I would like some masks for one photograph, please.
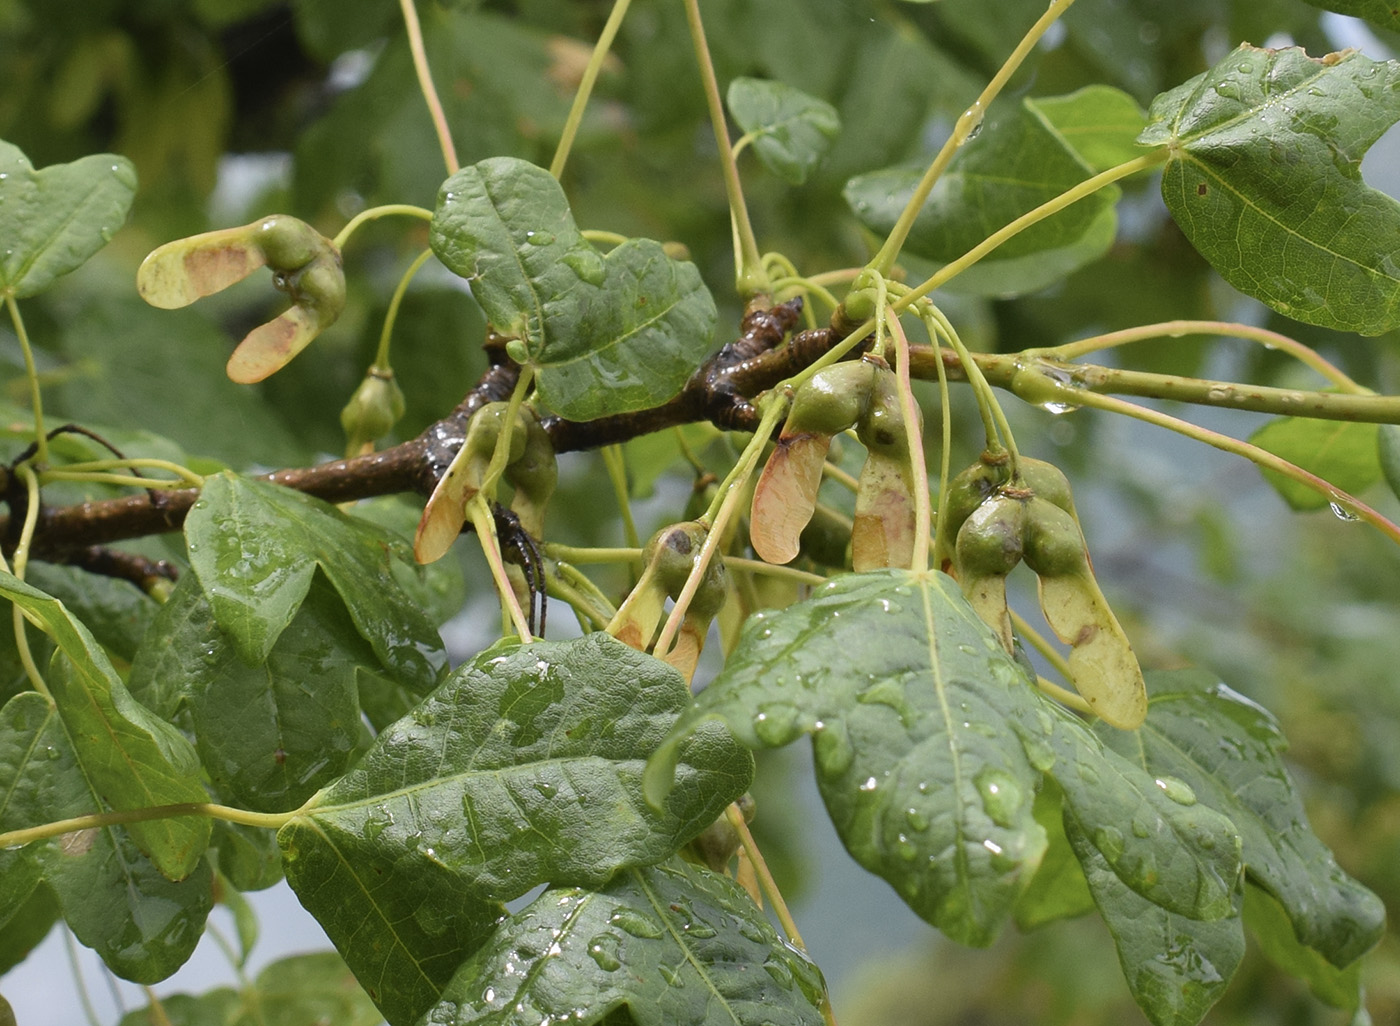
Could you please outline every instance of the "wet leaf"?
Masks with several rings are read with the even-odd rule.
[[[1284,417],[1272,420],[1253,434],[1250,441],[1354,495],[1364,491],[1380,479],[1382,468],[1378,459],[1378,425]],[[1294,510],[1312,510],[1326,508],[1330,500],[1326,496],[1292,479],[1268,470],[1262,470],[1263,475]]]
[[[944,265],[960,257],[998,229],[1091,176],[1090,168],[1053,126],[1026,103],[991,116],[976,137],[961,147],[916,219],[905,248],[909,253]],[[1116,234],[1117,186],[1110,186],[1018,234],[948,284],[949,290],[1003,297],[1038,291],[1105,253]],[[852,179],[845,188],[845,198],[863,225],[882,236],[892,228],[924,171],[923,165],[872,172]]]
[[[1226,816],[1198,801],[1188,786],[1173,777],[1155,777],[1102,743],[1087,725],[1057,704],[1043,699],[1033,726],[1018,726],[1031,754],[1046,745],[1055,758],[1047,771],[1062,791],[1066,831],[1079,851],[1087,844],[1124,885],[1165,910],[1189,918],[1211,920],[1237,915],[1241,844],[1234,826]]]
[[[1362,1003],[1360,962],[1354,962],[1345,969],[1338,969],[1314,950],[1299,943],[1287,915],[1278,903],[1260,888],[1247,885],[1244,896],[1244,914],[1247,927],[1262,951],[1277,966],[1292,976],[1304,981],[1315,996],[1329,1005],[1354,1012]]]
[[[8,574],[0,573],[0,595],[16,603],[52,638],[65,659],[54,661],[47,681],[64,734],[76,752],[83,776],[93,792],[115,811],[206,800],[208,795],[199,783],[199,761],[191,744],[173,727],[133,699],[103,651],[84,626],[70,615],[61,603]],[[124,828],[170,879],[177,880],[189,875],[200,862],[210,836],[210,824],[203,818],[183,817],[133,823]],[[65,816],[52,816],[22,825],[29,826]]]
[[[177,682],[203,766],[224,802],[256,811],[291,811],[346,770],[365,733],[358,703],[358,669],[379,664],[373,652],[356,631],[336,593],[323,578],[314,580],[306,599],[263,661],[250,666],[239,657],[229,636],[218,625],[195,575],[187,575],[161,610],[154,629],[162,641],[159,658],[140,657],[131,671],[136,684],[157,677]]]
[[[1203,74],[1155,98],[1140,143],[1169,146],[1170,156],[1162,177],[1162,195],[1172,215],[1195,247],[1229,283],[1284,315],[1312,324],[1373,336],[1400,325],[1400,203],[1365,184],[1360,173],[1361,157],[1400,115],[1400,61],[1376,62],[1353,50],[1312,59],[1301,49],[1265,50],[1245,44]]]
[[[1244,934],[1237,907],[1232,917],[1207,922],[1180,916],[1154,905],[1127,887],[1107,864],[1098,849],[1076,828],[1068,827],[1069,837],[1083,865],[1091,892],[1117,946],[1120,963],[1132,995],[1153,1026],[1195,1026],[1224,991],[1243,957],[1245,947]]]
[[[657,242],[632,238],[603,255],[581,236],[559,183],[543,169],[517,158],[492,158],[464,169],[443,183],[431,229],[432,248],[446,266],[472,283],[473,294],[498,332],[522,339],[544,401],[564,417],[581,420],[658,405],[677,393],[710,349],[717,316],[713,301],[693,264],[670,259]]]
[[[36,170],[17,147],[0,140],[0,237],[6,241],[0,260],[0,296],[8,294],[20,299],[44,291],[55,279],[75,270],[101,249],[124,222],[136,190],[136,172],[128,159],[110,154],[98,154]]]
[[[1377,897],[1346,874],[1309,827],[1300,797],[1280,757],[1286,744],[1273,717],[1267,711],[1200,670],[1149,673],[1151,704],[1147,723],[1133,735],[1102,730],[1106,743],[1155,774],[1173,777],[1189,786],[1200,802],[1226,814],[1239,830],[1247,876],[1277,900],[1286,911],[1299,941],[1339,967],[1347,966],[1376,943],[1384,929],[1385,911]]]
[[[207,595],[219,626],[229,634],[240,656],[251,666],[264,660],[304,600],[318,565],[338,592],[360,634],[370,643],[378,659],[398,680],[421,694],[433,686],[445,658],[437,631],[422,609],[406,595],[393,576],[392,561],[406,556],[403,545],[365,521],[349,516],[311,496],[264,482],[224,474],[207,478],[203,491],[185,522],[191,565]]]
[[[753,767],[748,755],[717,726],[694,738],[684,750],[682,782],[662,812],[653,811],[641,798],[641,768],[688,700],[689,691],[676,671],[602,633],[573,641],[497,645],[463,667],[409,715],[383,733],[355,770],[331,787],[279,833],[291,885],[323,925],[391,1021],[410,1021],[427,1009],[460,961],[481,942],[499,910],[497,905],[545,881],[601,887],[617,869],[661,861],[714,820],[747,787]],[[379,994],[371,981],[386,980]]]
[[[782,612],[753,615],[722,673],[693,701],[647,769],[647,795],[653,801],[665,795],[677,744],[703,722],[717,718],[751,748],[778,747],[811,733],[819,789],[844,844],[860,864],[885,878],[918,914],[960,942],[981,945],[991,943],[1047,844],[1044,832],[1031,809],[1038,778],[1007,720],[1034,714],[1036,700],[1027,677],[964,600],[955,582],[944,575],[897,570],[841,576]]]
[[[19,873],[36,873],[53,892],[69,927],[80,942],[94,950],[115,974],[135,982],[154,983],[170,975],[186,961],[201,937],[203,925],[212,906],[211,875],[207,862],[198,862],[180,883],[171,881],[135,846],[125,826],[79,831],[29,845],[19,851]],[[13,697],[0,711],[0,776],[9,783],[0,802],[0,832],[106,811],[105,796],[84,759],[91,759],[92,740],[75,737],[51,702],[34,691]],[[205,820],[188,818],[159,821],[167,824],[208,826]],[[65,675],[57,659],[49,676],[52,685]],[[17,871],[15,865],[5,865],[7,875]]]
[[[726,98],[731,115],[742,130],[751,137],[755,153],[766,168],[790,184],[799,185],[803,183],[830,147],[840,130],[840,122],[835,107],[782,82],[740,77],[731,81]]]
[[[621,1010],[638,1026],[716,1026],[734,1024],[789,1026],[821,1023],[822,980],[818,968],[784,943],[743,891],[727,878],[678,859],[649,868],[625,871],[599,892],[567,887],[550,889],[502,925],[491,941],[466,962],[420,1026],[466,1026],[469,1022],[534,1026],[542,1021],[568,1021],[590,1026]]]
[[[1074,152],[1095,172],[1104,171],[1140,156],[1143,150],[1135,141],[1146,125],[1146,114],[1130,94],[1107,85],[1089,85],[1069,95],[1026,99],[1026,106],[1052,128],[1065,145]]]

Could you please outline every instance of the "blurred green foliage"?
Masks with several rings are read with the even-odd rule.
[[[266,385],[232,386],[221,370],[234,341],[272,309],[269,289],[245,286],[179,315],[151,310],[134,296],[133,270],[146,251],[171,238],[286,211],[332,234],[360,209],[387,202],[430,204],[446,172],[413,71],[396,5],[388,0],[0,0],[0,137],[22,148],[37,167],[109,150],[132,159],[142,183],[129,224],[98,259],[24,307],[53,417],[153,433],[237,469],[301,464],[344,447],[337,417],[372,359],[390,292],[427,233],[417,222],[378,223],[356,235],[346,254],[351,306],[325,337]],[[1165,477],[1151,478],[1151,438],[1081,414],[1059,421],[1027,410],[1016,421],[1066,468],[1117,540],[1096,551],[1103,578],[1128,609],[1145,663],[1207,665],[1280,716],[1316,828],[1347,869],[1400,908],[1400,553],[1373,533],[1322,514],[1293,517],[1244,464],[1177,462]],[[954,0],[918,5],[870,0],[706,0],[704,11],[721,85],[738,76],[776,79],[832,104],[844,126],[821,165],[795,188],[742,157],[745,188],[762,248],[785,252],[808,274],[863,263],[871,245],[840,198],[849,177],[928,155],[1045,4],[1043,0]],[[737,326],[728,213],[680,3],[638,0],[609,60],[562,182],[581,227],[683,242],[717,296],[723,342]],[[1246,316],[1295,335],[1379,389],[1400,385],[1394,337],[1365,340],[1286,322],[1226,287],[1184,241],[1146,181],[1126,185],[1119,236],[1105,259],[1042,292],[1013,300],[951,300],[947,309],[983,347],[1014,351],[1155,320]],[[419,5],[429,56],[462,164],[502,154],[548,164],[589,51],[612,5],[604,0],[425,0]],[[868,969],[843,1023],[1081,1025],[1139,1022],[1102,923],[1087,918],[1005,938],[988,953],[933,942],[897,963]],[[1050,96],[1102,81],[1142,102],[1202,71],[1240,40],[1277,42],[1281,32],[1316,55],[1336,48],[1317,8],[1296,0],[1080,0],[1056,34],[1013,79],[1011,94]],[[482,370],[483,315],[454,279],[429,270],[410,288],[395,329],[394,366],[409,403],[399,434],[407,438],[450,410]],[[1251,950],[1236,982],[1206,1021],[1217,1026],[1337,1023],[1338,1017]],[[1160,340],[1120,351],[1125,366],[1289,384],[1295,371],[1278,354],[1189,340]],[[621,543],[602,461],[584,454],[567,461],[551,529],[559,542]],[[1393,932],[1363,970],[1374,1022],[1400,1022],[1400,938]],[[672,452],[656,498],[642,510],[641,535],[679,516],[690,491],[690,468]],[[804,876],[802,824],[759,810],[760,837],[778,823],[791,831],[771,838],[792,883]],[[0,327],[7,403],[25,399],[17,339]]]

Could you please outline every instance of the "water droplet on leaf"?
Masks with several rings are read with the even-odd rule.
[[[613,934],[602,934],[592,938],[588,943],[587,952],[594,962],[605,971],[614,971],[620,968],[622,963],[619,957],[619,939]]]
[[[1195,805],[1197,798],[1192,788],[1183,781],[1174,777],[1164,776],[1155,779],[1155,784],[1173,801],[1184,806]]]

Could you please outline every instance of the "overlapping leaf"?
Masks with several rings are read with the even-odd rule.
[[[1079,857],[1095,901],[1114,938],[1125,978],[1136,1002],[1154,1026],[1195,1026],[1223,993],[1244,954],[1245,940],[1236,897],[1233,915],[1209,922],[1180,916],[1150,902],[1125,885],[1093,843],[1080,830],[1067,824],[1069,837]]]
[[[584,1026],[604,1021],[622,1010],[636,1026],[795,1026],[820,1023],[823,983],[816,967],[780,940],[764,916],[735,883],[701,867],[676,859],[653,867],[624,872],[600,891],[565,888],[550,889],[509,920],[463,967],[419,1026],[466,1026],[471,1023],[529,1026],[566,1019]]]
[[[1358,494],[1379,480],[1382,470],[1378,455],[1378,424],[1327,421],[1305,418],[1281,417],[1271,421],[1252,435],[1250,441],[1352,494]],[[1327,496],[1292,479],[1265,469],[1264,476],[1292,508],[1298,510],[1322,509],[1329,504]]]
[[[0,237],[6,241],[0,253],[0,295],[9,294],[21,298],[43,291],[53,280],[74,270],[101,249],[124,222],[137,187],[134,165],[124,157],[107,154],[90,155],[68,164],[53,165],[37,171],[17,147],[0,140]]]
[[[1344,969],[1337,968],[1316,951],[1299,943],[1287,915],[1279,904],[1260,888],[1250,885],[1245,888],[1244,911],[1245,923],[1264,954],[1279,968],[1305,982],[1316,997],[1330,1005],[1354,1012],[1361,1005],[1361,961],[1354,962]]]
[[[383,1020],[338,955],[330,951],[287,957],[267,966],[241,990],[218,988],[200,995],[177,994],[162,996],[159,1005],[132,1010],[121,1019],[119,1026],[306,1026],[317,1022],[339,1026],[375,1026]]]
[[[208,800],[198,781],[199,763],[195,751],[182,734],[133,699],[103,651],[84,626],[72,617],[61,603],[6,573],[0,573],[0,596],[16,603],[52,638],[65,659],[55,662],[48,684],[63,731],[73,747],[88,785],[113,809],[122,810]],[[210,827],[205,819],[185,817],[132,823],[126,829],[166,876],[177,881],[195,870],[209,841]],[[50,816],[18,825],[33,826],[63,816]]]
[[[631,238],[603,256],[578,231],[561,186],[547,171],[520,159],[499,157],[463,169],[443,183],[431,229],[432,248],[446,266],[472,283],[473,293],[496,330],[522,340],[544,401],[566,418],[581,420],[658,405],[677,393],[710,349],[717,315],[712,299],[693,264],[671,259],[657,242]]]
[[[680,785],[662,811],[654,811],[641,799],[641,769],[689,698],[682,677],[663,663],[600,633],[572,642],[496,646],[459,670],[406,718],[382,733],[357,768],[330,788],[279,833],[289,880],[306,906],[317,916],[392,1023],[410,1021],[425,1011],[460,961],[483,940],[504,901],[546,881],[601,886],[620,868],[659,862],[715,819],[748,785],[752,759],[716,725],[685,744]]]
[[[911,254],[944,264],[959,258],[1007,223],[1090,177],[1090,168],[1038,109],[1026,103],[990,117],[978,135],[961,147],[916,219],[905,247]],[[1116,232],[1117,187],[1108,187],[1016,235],[948,284],[948,288],[1007,297],[1038,290],[1102,255],[1112,243]],[[851,179],[844,195],[858,218],[870,229],[882,235],[893,227],[923,173],[923,167],[885,169]]]
[[[243,661],[255,665],[264,660],[305,599],[318,565],[338,592],[355,625],[382,663],[398,680],[422,694],[432,687],[445,658],[440,637],[424,611],[405,594],[392,573],[392,561],[399,555],[396,543],[374,526],[344,514],[327,503],[301,493],[264,482],[223,474],[207,478],[203,491],[187,518],[185,526],[191,561],[220,627],[228,633]]]
[[[365,732],[361,723],[358,690],[360,668],[378,666],[378,659],[353,626],[338,595],[323,579],[316,579],[292,620],[263,660],[251,666],[238,656],[228,635],[219,627],[194,575],[185,577],[157,617],[153,642],[143,649],[132,669],[132,688],[150,694],[173,682],[189,720],[203,765],[222,799],[239,807],[271,812],[291,810],[345,771]]]
[[[841,128],[837,111],[829,104],[781,82],[741,77],[731,81],[726,97],[729,110],[740,128],[751,137],[754,150],[765,167],[792,185],[802,185],[829,148]]]
[[[778,613],[752,616],[725,668],[688,709],[648,769],[647,795],[654,800],[666,793],[670,761],[682,739],[707,719],[720,719],[750,748],[776,747],[811,733],[819,789],[844,844],[859,863],[888,880],[917,913],[954,938],[970,944],[990,944],[1043,851],[1047,838],[1031,812],[1038,777],[1008,721],[1034,716],[1036,698],[1028,680],[946,575],[883,571],[838,577],[809,598]]]
[[[1171,776],[1186,783],[1203,803],[1230,816],[1242,838],[1242,856],[1249,878],[1274,897],[1286,911],[1299,941],[1344,968],[1375,944],[1384,929],[1385,910],[1377,897],[1346,874],[1308,826],[1299,795],[1282,762],[1283,738],[1272,715],[1203,672],[1182,671],[1147,675],[1152,700],[1147,724],[1132,736],[1103,729],[1106,743],[1154,774]]]
[[[1189,787],[1174,777],[1155,776],[1103,744],[1083,722],[1059,706],[1036,696],[1042,708],[1032,727],[1018,726],[1032,753],[1047,745],[1055,760],[1047,770],[1062,791],[1066,830],[1082,860],[1085,846],[1093,848],[1097,863],[1109,868],[1124,885],[1167,912],[1208,921],[1237,914],[1241,843],[1234,825],[1225,815],[1199,802]]]
[[[1093,910],[1094,904],[1083,870],[1066,835],[1063,822],[1062,794],[1052,778],[1047,778],[1036,796],[1034,814],[1048,836],[1046,851],[1036,872],[1016,903],[1015,910],[1016,923],[1023,930],[1031,930],[1059,919],[1078,917]]]
[[[1026,99],[1026,106],[1035,113],[1095,172],[1104,171],[1140,156],[1142,151],[1135,141],[1146,125],[1146,114],[1130,94],[1106,85],[1096,83],[1064,96]]]
[[[37,877],[55,894],[68,926],[82,943],[94,949],[115,974],[137,982],[154,983],[170,975],[189,957],[201,936],[204,921],[212,907],[211,874],[206,861],[185,870],[183,881],[173,883],[136,847],[124,826],[80,831],[27,846],[6,859],[6,876]],[[86,760],[100,743],[69,728],[53,703],[35,691],[13,697],[0,712],[0,778],[8,782],[0,796],[0,832],[106,811],[107,795]],[[51,686],[67,676],[61,657],[54,662],[49,678]],[[195,822],[207,832],[207,821],[187,819],[166,821],[185,826]]]
[[[1170,147],[1161,194],[1174,218],[1197,249],[1229,283],[1282,313],[1312,324],[1373,335],[1400,326],[1400,203],[1366,185],[1359,174],[1362,155],[1400,115],[1400,61],[1376,62],[1353,50],[1312,59],[1297,47],[1271,51],[1244,44],[1205,73],[1154,99],[1140,143]]]

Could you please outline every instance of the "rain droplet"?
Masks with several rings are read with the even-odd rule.
[[[826,772],[836,775],[844,774],[850,767],[854,759],[854,749],[848,738],[844,725],[840,721],[831,723],[824,723],[813,735],[814,754],[817,762]]]
[[[761,742],[768,746],[777,747],[785,744],[791,740],[800,714],[794,706],[778,703],[763,705],[753,721],[755,733]]]
[[[592,938],[588,943],[587,952],[594,962],[602,969],[610,972],[619,969],[622,963],[619,957],[619,939],[613,934],[602,934]]]
[[[1114,826],[1103,826],[1094,831],[1093,837],[1095,845],[1110,863],[1115,863],[1122,855],[1124,848],[1124,839],[1122,833]]]
[[[1333,514],[1340,520],[1346,522],[1356,522],[1360,520],[1360,516],[1336,501],[1328,503]]]
[[[610,917],[609,922],[615,925],[627,933],[640,938],[653,939],[660,938],[663,934],[662,928],[655,922],[648,917],[631,909],[620,909]]]
[[[1012,827],[1025,802],[1025,792],[1021,784],[1009,775],[997,769],[986,769],[978,774],[975,782],[987,814],[997,825],[1004,827]]]
[[[794,984],[793,974],[780,962],[769,959],[763,967],[779,986],[782,990],[791,990]]]
[[[878,786],[878,781],[874,776],[870,776],[859,786],[858,790],[865,793],[873,792]]]
[[[681,975],[680,968],[659,964],[657,968],[659,972],[669,987],[676,988],[683,986],[683,982]]]
[[[1169,799],[1185,807],[1196,804],[1197,798],[1192,788],[1182,780],[1168,776],[1155,778],[1155,785],[1162,790]]]
[[[917,808],[910,807],[906,812],[906,819],[912,829],[919,831],[924,831],[929,827],[930,822],[927,816]]]

